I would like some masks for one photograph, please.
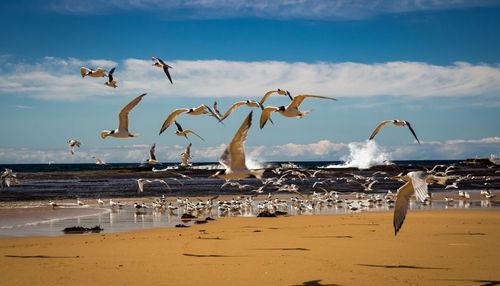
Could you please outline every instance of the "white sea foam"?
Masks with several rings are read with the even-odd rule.
[[[354,167],[360,169],[367,169],[373,166],[380,165],[387,165],[391,164],[390,159],[390,154],[382,151],[377,145],[374,141],[368,141],[363,142],[353,142],[348,144],[350,154],[342,158],[345,163],[338,165],[329,165],[324,168],[345,168]]]

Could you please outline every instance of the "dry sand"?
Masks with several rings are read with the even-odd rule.
[[[401,232],[395,238],[392,227],[392,213],[363,213],[347,215],[282,217],[278,218],[227,218],[188,228],[164,228],[125,233],[78,235],[55,237],[0,238],[0,285],[497,285],[500,281],[500,210],[444,210],[444,211],[410,212]]]

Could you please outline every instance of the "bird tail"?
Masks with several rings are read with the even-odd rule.
[[[259,169],[255,170],[252,170],[250,171],[252,176],[258,179],[261,179],[265,170],[266,169]]]

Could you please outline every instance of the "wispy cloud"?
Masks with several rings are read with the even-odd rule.
[[[285,88],[295,93],[306,92],[341,97],[360,97],[385,95],[408,97],[453,96],[492,96],[500,93],[500,66],[459,62],[446,66],[442,66],[419,62],[391,62],[372,64],[355,63],[351,62],[337,63],[319,62],[315,63],[267,61],[259,62],[250,62],[215,60],[191,61],[167,61],[175,68],[171,71],[175,85],[170,85],[162,71],[152,66],[150,60],[136,59],[126,59],[120,63],[103,59],[91,60],[52,58],[47,57],[30,64],[10,62],[0,69],[0,96],[14,94],[49,100],[80,100],[119,93],[125,95],[153,91],[152,96],[203,97],[259,97],[267,90],[277,88]],[[101,66],[107,69],[117,66],[115,77],[118,82],[118,87],[115,91],[103,85],[107,78],[82,78],[79,73],[79,68],[84,65],[91,67]]]
[[[33,109],[33,108],[32,106],[22,105],[15,105],[16,108],[23,109]]]
[[[402,0],[369,1],[363,0],[192,0],[188,1],[182,0],[130,0],[126,1],[114,0],[98,0],[90,1],[68,0],[52,0],[50,7],[54,10],[61,13],[88,14],[106,14],[132,10],[139,10],[165,14],[170,18],[211,19],[248,17],[255,18],[286,19],[316,19],[325,20],[348,19],[363,19],[381,14],[434,10],[445,10],[496,5],[500,1],[494,0]]]
[[[372,146],[364,142],[337,143],[326,140],[321,140],[317,142],[308,144],[301,144],[289,143],[281,145],[261,146],[250,146],[246,147],[247,159],[263,162],[270,161],[303,160],[331,161],[342,160],[349,160],[361,156],[366,159],[367,154],[375,158],[385,158],[393,160],[430,159],[460,159],[480,157],[487,157],[492,154],[499,155],[500,145],[500,137],[490,137],[472,140],[456,139],[456,140],[424,142],[420,145],[379,146],[372,142]],[[123,145],[103,148],[85,148],[85,146],[76,150],[75,155],[71,155],[67,149],[36,150],[28,149],[0,148],[0,163],[46,163],[53,161],[60,163],[93,162],[93,155],[109,162],[143,162],[148,156],[150,145]],[[217,161],[226,145],[222,144],[217,146],[198,148],[192,148],[193,160],[198,162]],[[178,162],[180,153],[184,151],[185,145],[165,146],[157,145],[157,158],[164,162]]]

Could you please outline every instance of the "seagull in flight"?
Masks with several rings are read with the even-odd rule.
[[[193,131],[188,129],[189,130],[183,130],[182,126],[176,121],[175,120],[175,124],[177,127],[177,131],[174,133],[178,136],[183,136],[188,140],[190,139],[187,136],[187,134],[191,133],[198,137],[199,138],[203,141],[206,141],[203,138]]]
[[[189,162],[190,158],[191,160],[190,150],[192,143],[190,142],[183,153],[181,153],[181,164],[179,164],[183,167],[186,167],[192,165]]]
[[[235,110],[239,107],[245,105],[249,107],[257,107],[263,109],[263,106],[258,102],[251,100],[241,100],[243,101],[238,101],[236,102],[221,116],[220,121],[222,121],[226,118]],[[214,106],[216,106],[215,103]]]
[[[117,138],[130,138],[140,136],[137,134],[133,134],[128,131],[128,115],[131,110],[137,105],[146,94],[146,93],[140,95],[134,99],[123,108],[120,112],[118,117],[119,119],[119,127],[114,130],[105,130],[101,131],[100,136],[104,139],[109,136]]]
[[[209,115],[216,117],[218,120],[218,117],[207,105],[203,104],[199,106],[194,108],[180,108],[176,109],[169,114],[163,124],[160,130],[159,135],[161,135],[171,124],[175,122],[176,118],[180,115],[184,113],[191,115],[196,115],[211,114]]]
[[[115,67],[111,69],[108,74],[108,81],[104,83],[106,86],[115,88],[117,87],[116,82],[117,84],[117,81],[113,79],[113,74],[115,70]]]
[[[148,183],[159,182],[163,184],[170,190],[171,190],[170,186],[163,180],[162,179],[158,179],[150,180],[142,178],[140,178],[136,180],[138,185],[138,193],[140,193],[144,192],[144,187],[145,183]]]
[[[154,66],[161,68],[162,68],[172,85],[173,83],[173,82],[170,74],[168,68],[173,69],[173,67],[172,67],[167,64],[161,59],[156,57],[152,57],[153,65]]]
[[[80,142],[76,140],[72,139],[68,141],[68,144],[69,150],[72,156],[73,154],[74,156],[74,151],[76,150],[73,150],[77,147],[79,148],[81,146],[81,142]]]
[[[277,112],[286,117],[293,117],[302,118],[311,111],[301,111],[298,109],[302,102],[307,98],[315,98],[324,99],[337,100],[337,99],[330,97],[314,95],[296,95],[293,99],[291,103],[287,106],[282,106],[278,107],[272,106],[268,106],[264,108],[261,114],[260,121],[260,128],[262,129],[270,118],[273,112]]]
[[[293,98],[290,93],[289,91],[280,89],[278,88],[279,89],[269,91],[265,93],[265,94],[261,100],[259,102],[262,107],[264,103],[273,93],[276,93],[280,95],[287,96],[291,99],[289,100],[293,100]]]
[[[83,77],[87,76],[94,77],[106,77],[106,71],[102,68],[100,68],[100,67],[95,70],[90,68],[85,67],[81,67],[80,70],[81,76]]]
[[[430,175],[423,171],[413,171],[408,173],[404,176],[395,176],[390,179],[397,180],[402,180],[406,183],[398,189],[394,212],[393,224],[396,236],[401,228],[405,219],[409,205],[411,196],[415,194],[417,201],[423,202],[429,197],[428,188],[429,184],[437,183],[442,185],[446,184],[447,177],[441,177]]]
[[[382,121],[375,129],[370,136],[369,140],[372,140],[382,128],[390,124],[392,124],[398,126],[407,126],[419,144],[420,144],[419,140],[415,132],[408,121],[402,120],[385,120],[387,121]]]
[[[105,161],[97,157],[93,156],[91,157],[96,160],[96,165],[108,165]]]
[[[156,144],[153,144],[150,149],[149,153],[149,157],[146,161],[145,163],[150,164],[159,164],[159,163],[156,158],[155,154],[155,150]]]
[[[251,111],[239,128],[231,141],[224,151],[219,160],[219,162],[225,169],[223,172],[219,171],[209,178],[215,178],[215,177],[227,180],[234,179],[239,179],[251,177],[261,179],[264,170],[249,170],[246,165],[244,147],[244,143],[247,137],[251,124],[253,111]]]

